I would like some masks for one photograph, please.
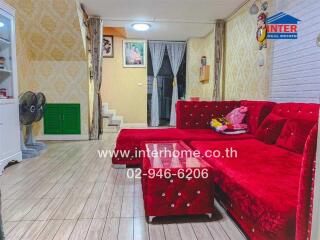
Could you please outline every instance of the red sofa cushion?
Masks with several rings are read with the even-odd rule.
[[[243,221],[247,218],[256,224],[251,228],[258,229],[267,236],[266,239],[290,239],[294,237],[295,221],[295,217],[297,202],[297,194],[298,190],[301,165],[301,155],[286,150],[272,145],[268,145],[256,139],[209,142],[200,142],[194,141],[190,143],[193,149],[199,150],[203,154],[208,150],[218,150],[224,153],[226,148],[232,148],[237,151],[238,156],[233,158],[219,157],[220,158],[211,157],[206,159],[213,168],[214,182],[225,193],[232,199],[234,205],[238,207],[245,213],[244,220],[237,216],[239,222]],[[254,234],[249,232],[249,237],[255,240]]]
[[[272,144],[276,143],[277,140],[281,132],[281,131],[287,120],[286,118],[281,117],[274,114],[269,114],[259,127],[256,132],[255,135],[256,138],[268,144]]]
[[[142,141],[156,140],[160,141],[165,140],[181,140],[187,142],[193,140],[221,140],[242,139],[246,139],[254,137],[250,134],[228,135],[218,133],[211,129],[188,129],[166,128],[161,129],[122,129],[119,134],[117,139],[117,143],[126,144],[129,146],[139,147]]]
[[[250,134],[232,135],[227,135],[221,134],[216,132],[211,129],[186,129],[168,128],[164,129],[122,129],[119,134],[116,143],[115,153],[120,150],[130,150],[130,157],[121,157],[119,153],[118,156],[113,156],[113,164],[129,164],[132,162],[133,165],[139,164],[142,158],[137,159],[135,152],[140,149],[141,142],[150,141],[177,140],[181,140],[187,143],[193,140],[223,140],[242,139],[246,139],[254,137]],[[125,162],[121,161],[125,159]]]
[[[315,124],[315,122],[313,121],[304,120],[300,119],[289,119],[284,126],[279,137],[277,141],[277,145],[279,146],[298,153],[302,154],[304,149],[305,144],[308,136],[309,135],[312,128]]]
[[[241,101],[241,106],[244,106],[248,108],[248,112],[246,118],[246,123],[248,124],[249,128],[249,132],[253,134],[255,133],[259,126],[266,117],[272,110],[275,104],[274,102],[262,101],[250,101],[245,100]]]

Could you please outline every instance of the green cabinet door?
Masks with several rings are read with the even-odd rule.
[[[60,134],[62,131],[61,110],[61,106],[57,104],[46,104],[46,105],[44,113],[44,134]]]
[[[62,134],[80,134],[80,105],[78,104],[66,104],[62,106]]]
[[[80,108],[80,104],[46,104],[44,115],[44,134],[57,134],[61,135],[66,134],[81,134],[81,127]]]

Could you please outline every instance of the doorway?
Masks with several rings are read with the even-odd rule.
[[[170,61],[167,50],[166,48],[165,52],[163,62],[160,70],[158,76],[158,86],[159,108],[159,116],[160,120],[159,122],[159,126],[169,126],[170,122],[170,118],[172,98],[172,88],[173,88],[172,84],[174,76],[171,68]],[[150,50],[148,47],[148,64],[147,68],[148,76],[148,83],[147,106],[147,114],[148,126],[150,126],[151,118],[151,101],[152,97],[153,77],[153,73],[152,62],[151,57]],[[178,93],[179,99],[184,99],[186,91],[186,51],[185,53],[177,76],[178,86]]]

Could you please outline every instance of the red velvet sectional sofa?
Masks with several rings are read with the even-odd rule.
[[[119,134],[116,144],[116,150],[124,150],[132,152],[129,157],[113,156],[113,164],[124,164],[128,166],[135,166],[141,164],[141,157],[136,155],[142,141],[182,140],[193,149],[201,152],[206,160],[212,167],[214,179],[213,184],[216,199],[221,203],[250,239],[289,239],[304,240],[309,238],[310,234],[313,186],[318,125],[319,109],[319,104],[287,103],[276,103],[264,101],[238,101],[204,102],[180,101],[176,105],[177,117],[177,127],[165,129],[123,129]],[[239,106],[247,106],[249,110],[246,119],[249,129],[248,134],[236,135],[225,135],[214,132],[210,127],[210,122],[212,118],[222,117]],[[237,156],[232,158],[210,157],[205,157],[204,153],[208,150],[219,150],[223,152],[227,147],[237,150]]]

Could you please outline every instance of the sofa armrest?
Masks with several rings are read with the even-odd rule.
[[[176,105],[176,127],[180,129],[205,129],[210,128],[210,123],[213,118],[223,117],[236,108],[240,106],[240,101],[219,101],[221,102],[213,101],[178,101]]]
[[[318,124],[316,124],[311,131],[308,137],[306,142],[302,159],[300,177],[298,195],[298,202],[296,216],[296,240],[301,240],[310,239],[312,218],[312,214],[313,202],[315,169],[316,161],[317,136],[318,134]]]

